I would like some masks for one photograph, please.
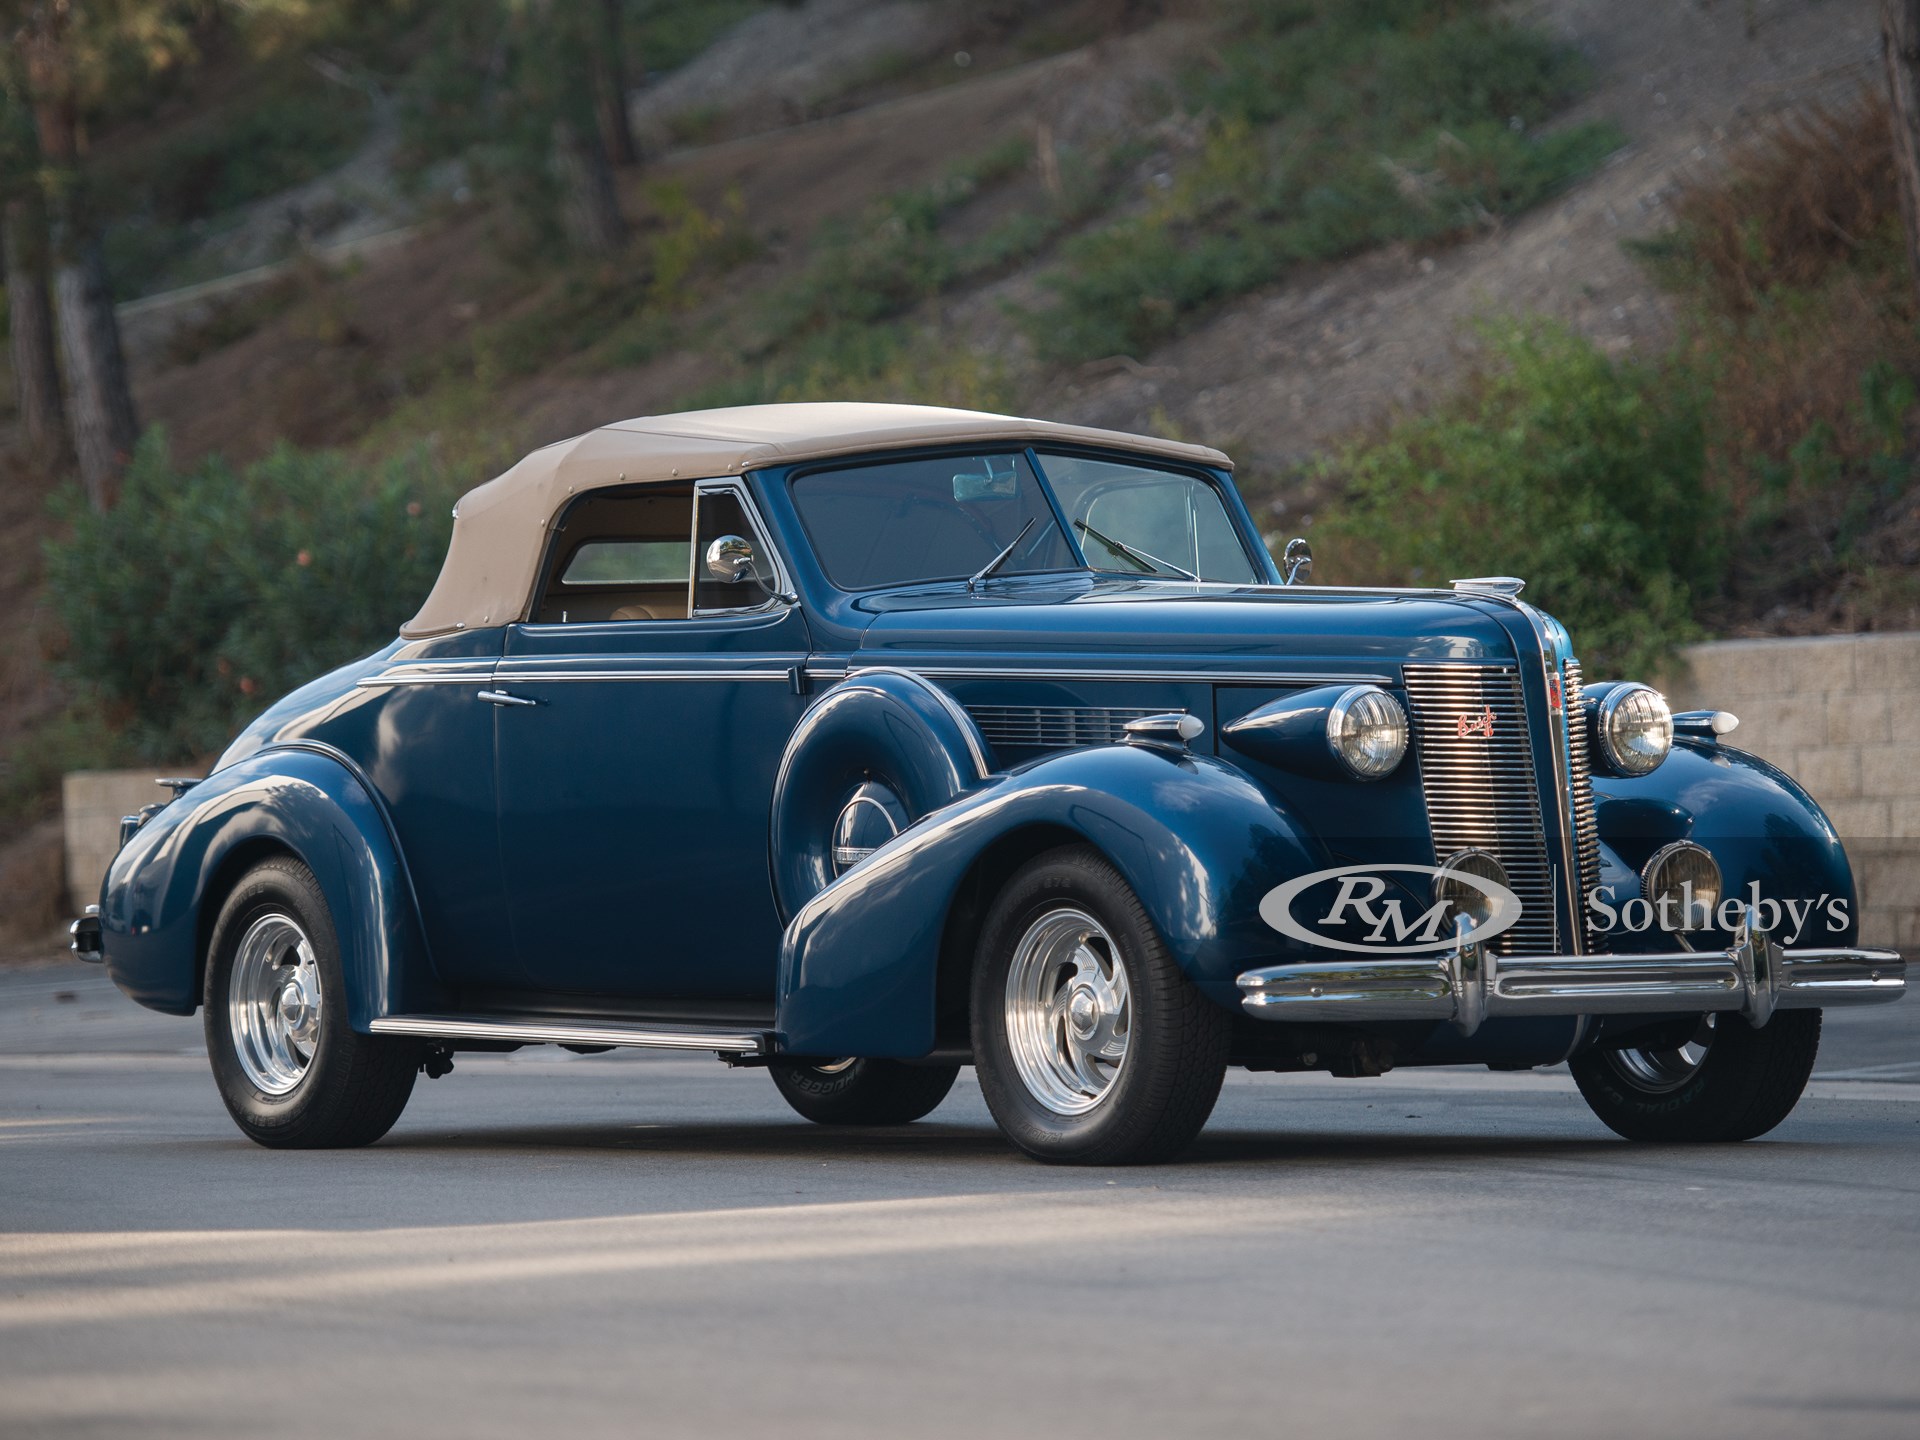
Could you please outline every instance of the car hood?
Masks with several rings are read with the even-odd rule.
[[[971,664],[992,656],[1009,665],[1036,659],[1174,666],[1266,669],[1281,661],[1364,663],[1378,668],[1406,661],[1496,661],[1516,658],[1516,636],[1529,633],[1519,610],[1501,601],[1446,592],[1369,591],[1303,586],[1236,586],[1076,579],[1072,584],[1019,580],[969,596],[950,587],[864,596],[860,607],[874,616],[859,645],[863,661],[925,664],[943,654],[965,655]]]

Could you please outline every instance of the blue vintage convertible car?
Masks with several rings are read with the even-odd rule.
[[[1823,1006],[1895,1000],[1905,989],[1900,956],[1856,947],[1852,873],[1831,825],[1792,778],[1725,743],[1726,713],[1676,714],[1646,685],[1584,681],[1565,630],[1497,576],[1420,591],[1313,585],[1303,542],[1276,567],[1213,449],[955,409],[843,404],[754,407],[628,420],[541,450],[462,499],[441,578],[396,641],[278,701],[200,778],[124,825],[123,846],[73,941],[139,1003],[183,1016],[201,1007],[217,1085],[242,1131],[268,1146],[340,1146],[376,1140],[399,1116],[419,1073],[445,1074],[457,1052],[545,1044],[693,1049],[766,1069],[795,1110],[823,1123],[901,1123],[931,1112],[969,1063],[1006,1137],[1039,1160],[1113,1164],[1171,1157],[1205,1124],[1228,1066],[1374,1076],[1396,1065],[1568,1063],[1599,1119],[1631,1139],[1732,1140],[1759,1135],[1787,1116],[1812,1070]]]

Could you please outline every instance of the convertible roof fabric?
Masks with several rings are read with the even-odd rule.
[[[867,403],[795,403],[717,409],[624,420],[533,452],[502,475],[464,495],[456,506],[452,542],[436,584],[419,613],[401,628],[402,637],[419,638],[519,620],[527,608],[550,528],[571,498],[584,491],[628,484],[691,481],[812,459],[919,446],[1005,442],[1091,445],[1230,470],[1230,460],[1211,448],[1091,428],[947,408]]]

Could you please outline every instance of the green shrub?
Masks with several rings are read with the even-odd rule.
[[[283,449],[239,470],[213,458],[182,471],[170,462],[162,431],[144,437],[126,474],[121,500],[108,514],[94,514],[71,489],[56,500],[71,533],[47,546],[48,587],[68,640],[62,664],[77,691],[125,730],[134,749],[151,759],[174,759],[218,749],[240,724],[273,699],[320,673],[390,641],[430,588],[445,550],[457,484],[421,451],[369,468],[343,455]]]
[[[1537,323],[1493,334],[1493,365],[1451,401],[1398,423],[1323,463],[1321,479],[1344,484],[1346,497],[1315,529],[1320,575],[1332,581],[1440,585],[1463,575],[1514,574],[1528,578],[1528,598],[1565,622],[1590,675],[1649,674],[1674,644],[1694,636],[1691,600],[1714,591],[1725,568],[1725,518],[1706,492],[1704,434],[1699,400],[1673,370],[1609,358],[1568,330]]]

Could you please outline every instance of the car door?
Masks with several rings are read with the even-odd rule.
[[[807,626],[742,481],[731,479],[691,487],[690,543],[679,548],[680,600],[641,562],[620,577],[617,555],[596,560],[596,543],[619,544],[618,531],[583,523],[584,538],[559,533],[541,608],[532,622],[510,627],[494,686],[503,698],[497,721],[500,840],[516,960],[514,974],[496,978],[512,988],[659,1002],[771,1001],[780,933],[769,883],[767,840],[771,794],[782,749],[805,704],[800,681],[809,649]],[[719,582],[701,563],[715,545],[737,562],[745,540],[761,578]],[[591,590],[611,575],[650,587],[624,604],[619,591]],[[658,529],[673,513],[669,502],[636,522]]]

